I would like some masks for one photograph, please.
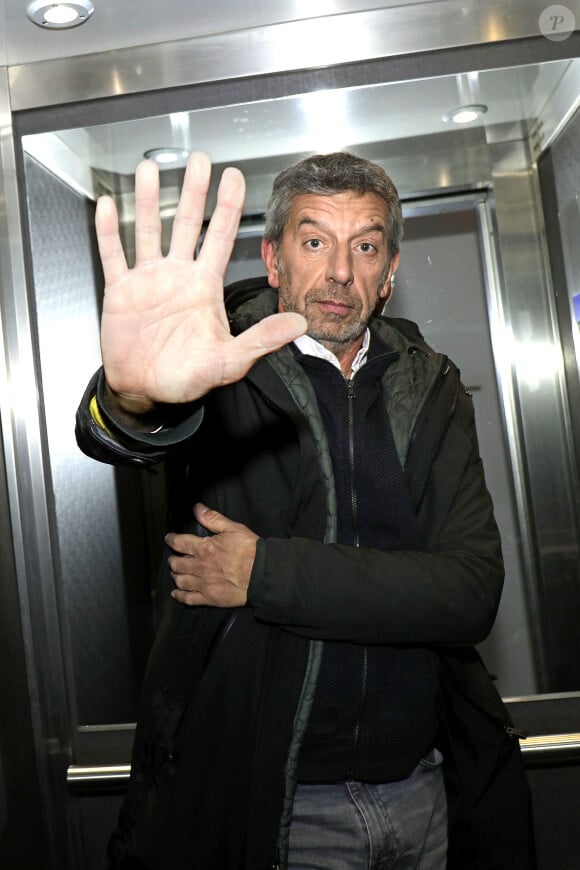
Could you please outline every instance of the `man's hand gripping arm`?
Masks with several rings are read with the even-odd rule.
[[[212,534],[208,537],[189,534],[167,534],[166,542],[174,552],[169,559],[169,565],[176,588],[172,593],[173,597],[184,605],[210,605],[220,607],[243,607],[247,601],[247,593],[256,551],[258,536],[243,524],[232,521],[218,512],[198,503],[194,508],[194,515],[198,522]]]

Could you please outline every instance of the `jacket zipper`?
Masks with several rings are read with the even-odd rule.
[[[357,514],[358,510],[357,496],[354,483],[355,469],[354,421],[354,402],[356,398],[353,379],[349,378],[347,381],[347,402],[348,424],[348,444],[350,475],[350,496],[353,525],[353,544],[356,548],[360,546],[360,541],[358,527],[358,518]]]
[[[353,530],[353,545],[358,548],[360,544],[360,539],[358,525],[358,503],[355,485],[355,440],[354,436],[355,406],[356,395],[353,378],[347,378],[348,444],[350,475],[350,499],[352,512]],[[360,697],[357,716],[354,724],[352,740],[351,772],[354,772],[355,762],[360,734],[360,712],[363,706],[367,689],[368,665],[368,649],[366,645],[362,649],[362,664]]]
[[[233,610],[220,626],[213,638],[206,654],[203,670],[198,688],[207,672],[208,668],[216,654],[217,650],[226,639],[238,617],[238,610]]]

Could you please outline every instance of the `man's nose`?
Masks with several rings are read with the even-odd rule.
[[[349,245],[342,246],[338,245],[331,250],[328,258],[326,279],[329,281],[343,285],[347,285],[351,283],[353,279],[352,260],[352,253]]]

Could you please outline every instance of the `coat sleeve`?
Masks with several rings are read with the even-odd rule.
[[[247,602],[255,608],[256,617],[312,638],[369,643],[477,644],[489,634],[497,611],[504,577],[500,539],[478,449],[473,419],[466,428],[452,427],[432,470],[429,488],[422,510],[429,515],[428,547],[421,551],[383,551],[322,543],[302,538],[259,540]]]
[[[102,367],[92,377],[85,391],[76,414],[75,434],[78,446],[88,456],[101,462],[114,465],[149,466],[165,460],[172,451],[187,441],[197,431],[203,417],[203,405],[199,402],[181,406],[166,406],[165,424],[153,433],[140,433],[125,427],[107,412],[103,394],[105,383]],[[92,403],[96,403],[99,421],[91,409]]]

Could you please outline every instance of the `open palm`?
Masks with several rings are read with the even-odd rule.
[[[235,338],[231,335],[223,301],[223,280],[236,237],[245,194],[244,178],[238,170],[229,168],[223,173],[218,190],[217,203],[197,259],[193,255],[201,232],[211,169],[208,156],[197,152],[189,157],[167,256],[162,255],[158,168],[150,161],[143,161],[137,168],[135,183],[135,267],[129,270],[120,240],[117,210],[111,197],[101,197],[97,205],[96,222],[98,243],[105,277],[105,293],[101,326],[101,349],[107,382],[120,401],[146,412],[158,402],[176,403],[192,401],[216,387],[241,379],[257,359],[289,342],[305,331],[306,323],[300,315],[288,313],[272,315]]]

